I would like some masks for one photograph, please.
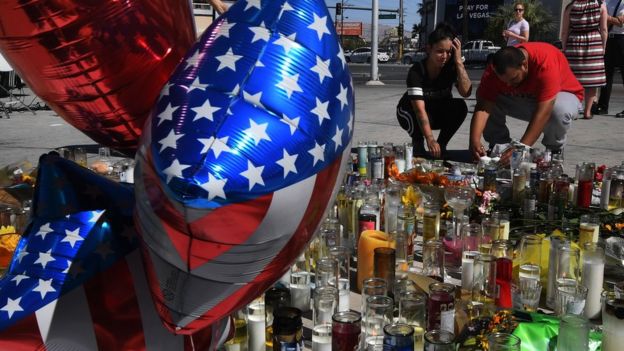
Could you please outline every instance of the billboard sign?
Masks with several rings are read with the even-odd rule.
[[[482,39],[484,35],[490,17],[494,15],[499,6],[503,5],[504,1],[502,0],[468,0],[467,3],[468,29],[469,39]],[[461,34],[463,26],[463,0],[447,0],[445,11],[445,21],[453,25],[458,33]]]
[[[363,27],[362,22],[346,22],[336,21],[336,30],[338,35],[349,36],[356,36],[361,37],[363,32]]]

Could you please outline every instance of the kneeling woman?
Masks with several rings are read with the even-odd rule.
[[[412,139],[414,152],[414,156],[428,156],[424,147],[425,140],[430,156],[440,158],[446,151],[447,144],[462,124],[467,115],[467,106],[464,100],[452,97],[452,85],[455,84],[460,95],[465,98],[471,95],[472,85],[464,66],[461,53],[461,42],[453,33],[452,29],[448,24],[440,23],[428,37],[427,56],[424,60],[417,62],[410,68],[407,79],[407,91],[401,98],[397,107],[397,118],[402,128],[407,130]],[[433,135],[433,129],[440,131],[437,141]]]

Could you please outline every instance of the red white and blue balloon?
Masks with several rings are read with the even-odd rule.
[[[332,22],[323,0],[240,0],[209,27],[181,64],[161,93],[143,137],[137,163],[136,189],[138,228],[142,235],[145,261],[155,302],[166,325],[178,333],[188,334],[206,326],[241,307],[260,294],[280,277],[304,248],[316,229],[337,188],[348,158],[353,130],[354,102],[352,80]]]

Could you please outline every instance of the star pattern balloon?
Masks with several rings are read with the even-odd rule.
[[[354,104],[352,80],[330,16],[323,0],[240,0],[209,27],[165,86],[152,114],[149,131],[144,134],[137,159],[136,186],[138,227],[142,236],[150,283],[162,318],[171,329],[179,333],[192,333],[243,306],[279,278],[303,249],[318,225],[346,167],[353,130]]]
[[[131,155],[135,153],[143,126],[162,87],[195,39],[192,10],[188,0],[146,0],[124,1],[102,0],[65,0],[61,2],[48,0],[2,0],[0,4],[0,51],[33,92],[69,123],[96,141]]]
[[[173,335],[163,326],[154,309],[138,248],[138,240],[133,223],[134,198],[132,188],[112,181],[55,155],[43,155],[40,160],[35,194],[33,218],[18,246],[7,274],[0,279],[0,350],[190,350],[193,344],[200,349],[212,349],[228,335],[228,318],[224,319],[203,330],[193,337]]]

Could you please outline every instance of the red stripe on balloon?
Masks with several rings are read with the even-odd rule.
[[[246,284],[227,298],[213,307],[202,316],[196,319],[177,332],[181,334],[190,334],[239,309],[249,303],[267,289],[289,269],[292,263],[298,257],[313,235],[331,199],[332,192],[339,173],[343,157],[339,157],[329,166],[317,174],[312,195],[302,221],[299,226],[285,246],[277,255],[252,282]]]
[[[9,328],[3,330],[0,334],[0,350],[25,351],[29,351],[36,350],[45,351],[46,348],[41,337],[39,328],[37,322],[36,315],[32,313]]]
[[[126,260],[120,260],[110,268],[102,272],[84,284],[84,288],[93,320],[99,349],[104,350],[144,350],[146,346],[141,321],[141,315],[134,285]]]

